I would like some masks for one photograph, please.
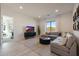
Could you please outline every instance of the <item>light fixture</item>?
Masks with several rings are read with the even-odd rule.
[[[55,12],[58,12],[60,10],[55,10]]]
[[[21,9],[23,9],[23,6],[18,7]]]
[[[37,16],[40,18],[42,16]]]

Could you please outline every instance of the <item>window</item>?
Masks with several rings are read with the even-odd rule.
[[[47,29],[46,27],[47,31],[48,32],[52,32],[56,31],[56,21],[48,21],[46,25]]]

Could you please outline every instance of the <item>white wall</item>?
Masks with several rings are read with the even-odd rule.
[[[63,32],[72,32],[73,30],[73,18],[72,20],[73,16],[72,18],[72,12],[68,12],[70,13],[67,13],[60,15],[57,17],[56,18],[58,25],[57,24],[58,28],[58,31]]]
[[[18,15],[14,17],[14,39],[23,39],[24,38],[24,28],[25,28],[25,26],[28,26],[28,25],[34,26],[35,28],[36,29],[36,21],[33,18],[25,17],[21,15]],[[36,31],[36,30],[35,31]]]
[[[40,22],[39,26],[40,24],[40,28],[41,34],[45,34],[45,29],[46,25],[45,27],[46,23],[46,20],[42,19],[38,22]]]
[[[73,30],[73,23],[72,14],[74,13],[71,12],[67,13],[60,15],[55,18],[52,18],[56,20],[57,26],[56,24],[57,28],[56,31],[63,32],[72,32]],[[46,25],[45,27],[46,24],[46,20],[47,21],[50,19],[45,20],[47,19],[41,19],[40,21],[41,33],[42,34],[46,33],[45,32],[46,27],[45,29]]]

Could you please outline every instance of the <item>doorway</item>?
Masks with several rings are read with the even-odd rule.
[[[11,41],[12,38],[13,40],[13,18],[8,16],[2,16],[2,43],[6,42]]]

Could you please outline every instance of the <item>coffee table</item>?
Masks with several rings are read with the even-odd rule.
[[[39,41],[41,44],[45,44],[46,45],[50,44],[50,42],[51,38],[49,37],[40,37]]]

